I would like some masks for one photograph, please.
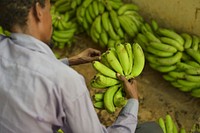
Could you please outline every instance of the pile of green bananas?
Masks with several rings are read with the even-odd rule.
[[[139,15],[138,10],[138,6],[132,3],[123,3],[122,0],[101,0],[103,1],[95,0],[85,0],[78,8],[76,13],[78,21],[83,27],[86,31],[89,36],[91,36],[92,40],[97,43],[102,47],[114,47],[115,42],[119,42],[123,43],[127,40],[126,38],[130,37],[134,37],[140,30],[140,28],[143,23],[143,18]]]
[[[141,33],[138,33],[134,41],[140,43],[145,53],[145,57],[148,61],[151,67],[156,70],[163,73],[163,78],[171,83],[175,87],[185,92],[190,92],[192,96],[196,97],[200,97],[200,44],[200,38],[194,35],[190,35],[186,33],[179,34],[173,30],[165,28],[160,28],[156,22],[152,20],[151,24],[145,23],[141,28]]]
[[[162,129],[163,131],[163,133],[186,133],[186,130],[182,127],[181,129],[180,127],[180,132],[176,124],[173,120],[171,116],[169,115],[171,114],[167,114],[165,117],[165,119],[161,117],[158,119],[158,123]]]
[[[97,72],[93,78],[91,80],[91,86],[94,88],[101,89],[105,89],[105,91],[102,95],[103,98],[96,98],[101,100],[96,100],[95,107],[104,107],[108,112],[112,113],[115,111],[115,107],[119,107],[125,105],[126,101],[123,94],[123,85],[117,77],[116,73],[123,75],[128,79],[134,78],[140,75],[144,67],[145,63],[145,59],[144,54],[142,49],[138,43],[133,43],[132,45],[129,43],[117,43],[114,48],[110,48],[101,55],[101,60],[99,61],[94,61],[93,60],[92,65]]]
[[[80,29],[78,29],[78,22],[76,18],[76,10],[78,6],[79,5],[80,5],[82,1],[80,0],[59,0],[53,1],[54,0],[50,1],[52,2],[51,12],[52,18],[53,30],[52,39],[55,46],[61,49],[64,48],[65,45],[70,46],[74,39],[74,35],[80,32]]]

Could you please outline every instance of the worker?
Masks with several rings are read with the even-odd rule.
[[[115,122],[111,126],[107,127],[101,124],[93,106],[88,89],[85,82],[84,77],[70,67],[72,65],[77,65],[83,63],[87,63],[99,59],[100,51],[92,48],[88,48],[79,54],[70,58],[59,60],[55,57],[50,47],[52,31],[52,23],[50,11],[50,0],[0,0],[0,25],[11,33],[10,36],[6,36],[0,35],[0,120],[0,133],[56,133],[60,128],[66,133],[133,133],[135,132],[142,133],[143,126],[138,125],[137,118],[139,105],[136,81],[129,82],[127,79],[122,76],[118,75],[118,78],[124,82],[125,89],[128,100],[127,104],[121,111]]]

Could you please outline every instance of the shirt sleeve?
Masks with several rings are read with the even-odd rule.
[[[64,59],[60,59],[61,62],[67,65],[69,65],[69,62],[67,58],[62,58]]]
[[[138,113],[139,103],[137,99],[129,99],[127,104],[126,105],[121,111],[119,114],[118,118],[117,119],[113,124],[112,126],[108,127],[108,132],[111,133],[135,133],[136,127],[138,122],[138,118],[137,117]]]

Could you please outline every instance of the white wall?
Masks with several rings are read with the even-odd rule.
[[[195,34],[199,36],[200,38],[200,0],[132,0],[132,2],[136,4],[140,7],[140,11],[141,15],[145,18],[145,20],[149,22],[149,20],[153,18],[154,19],[157,21],[160,26],[168,28],[171,28],[178,32],[186,32],[190,34]]]

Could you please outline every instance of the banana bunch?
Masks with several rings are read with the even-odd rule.
[[[165,116],[165,119],[161,117],[158,119],[158,123],[162,129],[163,131],[163,133],[186,133],[186,130],[182,127],[181,129],[180,127],[180,132],[176,124],[173,120],[171,116],[168,114]]]
[[[145,56],[149,63],[152,68],[160,72],[164,73],[163,78],[171,83],[175,87],[184,92],[190,92],[192,96],[200,98],[200,82],[199,84],[200,78],[200,38],[195,35],[191,35],[184,33],[179,34],[174,31],[170,29],[164,28],[160,28],[156,22],[156,21],[152,20],[151,24],[145,23],[141,28],[141,33],[138,33],[135,39],[135,41],[139,43],[145,52]]]
[[[57,9],[55,5],[51,8],[52,21],[53,27],[52,39],[56,47],[60,48],[61,49],[65,47],[65,45],[66,45],[70,46],[74,38],[74,35],[77,33],[78,29],[78,23],[76,22],[75,13],[73,10],[65,13],[65,14],[60,13],[57,11],[55,10]]]
[[[78,21],[83,27],[94,42],[99,44],[102,48],[109,47],[114,47],[115,43],[124,43],[126,40],[127,36],[133,37],[139,32],[140,28],[143,23],[143,18],[139,15],[138,11],[138,7],[134,4],[123,3],[122,0],[104,0],[100,1],[96,0],[85,0],[78,8],[76,14]]]
[[[126,105],[127,101],[127,100],[124,95],[126,93],[124,93],[121,85],[119,84],[115,85],[114,85],[107,88],[107,90],[101,93],[98,93],[94,94],[94,107],[100,109],[107,109],[105,110],[109,113],[114,113],[116,109],[116,107],[122,107]]]
[[[65,13],[72,10],[76,10],[76,9],[80,4],[81,6],[82,0],[51,0],[51,3],[56,7],[56,11],[60,13]]]
[[[129,43],[119,43],[115,45],[115,47],[110,48],[101,55],[101,60],[99,61],[93,61],[92,64],[93,68],[97,71],[96,75],[92,78],[90,83],[93,88],[102,89],[106,89],[106,90],[103,97],[104,97],[104,102],[96,100],[95,107],[99,107],[97,106],[103,107],[109,111],[107,112],[114,112],[115,106],[116,106],[119,107],[125,104],[127,102],[126,101],[122,94],[123,90],[123,85],[117,77],[116,74],[118,73],[125,76],[128,79],[134,78],[140,75],[144,67],[145,63],[145,59],[144,54],[142,49],[138,43],[133,43],[132,45]],[[113,101],[112,99],[115,93],[117,98],[115,98],[114,102],[107,104],[108,102],[106,101]],[[118,94],[117,90],[119,90]],[[115,100],[118,99],[120,100]],[[114,107],[113,104],[115,105]]]

